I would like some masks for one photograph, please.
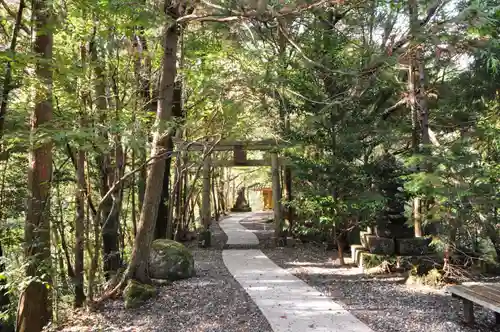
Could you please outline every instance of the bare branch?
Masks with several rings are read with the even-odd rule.
[[[425,25],[433,18],[437,11],[445,5],[451,1],[449,0],[436,0],[429,8],[427,11],[427,14],[425,18],[420,22],[420,26],[424,26]]]

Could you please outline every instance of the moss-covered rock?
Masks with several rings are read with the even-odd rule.
[[[156,289],[154,286],[140,283],[134,280],[129,280],[125,289],[124,290],[123,295],[125,303],[125,308],[137,308],[149,299],[154,297],[156,294]]]
[[[149,264],[150,277],[154,279],[161,279],[174,281],[191,277],[195,274],[193,257],[190,251],[182,244],[173,240],[163,239],[160,239],[153,241]]]

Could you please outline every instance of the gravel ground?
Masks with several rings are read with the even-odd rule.
[[[358,268],[341,268],[336,264],[335,253],[318,244],[299,244],[292,248],[275,248],[271,238],[273,225],[261,221],[269,218],[270,213],[261,213],[241,223],[246,227],[253,230],[260,240],[262,251],[279,266],[286,269],[323,293],[332,297],[376,332],[475,332],[500,331],[498,327],[494,328],[494,314],[477,306],[475,311],[476,323],[472,328],[461,323],[463,315],[461,303],[442,290],[405,285],[403,279],[398,277],[376,278],[364,276]],[[195,258],[196,277],[159,288],[159,296],[138,309],[125,310],[121,301],[110,302],[99,312],[76,312],[62,331],[68,332],[103,331],[169,332],[272,332],[271,328],[257,307],[226,269],[221,256],[223,246],[227,239],[218,225],[213,225],[213,248],[209,250],[197,248],[195,244],[190,245]]]
[[[443,290],[433,289],[429,287],[406,285],[402,277],[366,277],[358,267],[339,268],[336,263],[334,251],[327,251],[324,246],[316,244],[301,244],[291,248],[274,248],[271,240],[272,230],[272,225],[264,222],[259,222],[258,218],[265,219],[266,215],[262,214],[241,223],[246,227],[253,230],[262,244],[261,248],[264,253],[278,265],[286,269],[323,293],[332,297],[358,318],[377,332],[475,332],[500,331],[499,327],[494,327],[495,320],[493,313],[479,306],[475,306],[476,325],[468,326],[462,323],[463,315],[461,302],[453,298]]]
[[[160,288],[158,297],[150,301],[139,309],[129,310],[125,309],[122,301],[115,301],[107,303],[103,309],[98,312],[92,313],[82,312],[76,313],[70,327],[66,327],[61,331],[69,332],[100,331],[173,332],[273,332],[268,323],[258,308],[228,271],[225,266],[222,259],[222,248],[227,239],[218,225],[213,225],[213,249],[198,249],[194,243],[190,245],[195,258],[196,277],[180,281]]]

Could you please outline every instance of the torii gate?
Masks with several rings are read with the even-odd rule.
[[[210,142],[203,143],[197,142],[188,142],[180,140],[174,140],[174,143],[178,146],[180,150],[210,152],[205,156],[203,166],[203,185],[201,211],[201,218],[204,231],[201,240],[204,246],[210,246],[210,242],[211,235],[209,229],[211,218],[210,193],[211,189],[210,177],[210,172],[211,166],[224,167],[257,166],[271,166],[272,174],[272,194],[274,217],[274,235],[277,241],[282,237],[281,233],[283,222],[282,193],[280,177],[280,166],[284,164],[285,160],[279,157],[277,150],[285,145],[274,140],[246,141],[220,141],[212,146]],[[270,158],[251,160],[247,160],[247,150],[269,151]],[[212,160],[211,155],[212,151],[233,151],[233,160]]]

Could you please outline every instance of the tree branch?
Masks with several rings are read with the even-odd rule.
[[[382,119],[385,120],[396,110],[402,105],[407,103],[407,98],[404,98],[400,100],[395,104],[385,110],[382,115]]]
[[[191,14],[180,17],[175,22],[179,24],[192,21],[205,22],[209,21],[214,22],[226,22],[237,21],[239,20],[253,18],[263,22],[269,21],[279,17],[291,15],[296,15],[309,10],[328,4],[334,4],[338,2],[337,0],[322,0],[316,1],[310,4],[304,4],[293,7],[284,7],[280,10],[276,12],[270,11],[272,12],[260,13],[258,10],[254,9],[247,11],[237,11],[233,9],[222,7],[205,0],[201,2],[209,8],[222,11],[227,11],[227,14],[221,13],[222,14],[213,13],[202,15]]]
[[[0,0],[0,3],[7,12],[11,17],[16,18],[17,14],[17,13],[13,11],[5,1],[6,0]],[[31,35],[31,32],[29,28],[25,25],[21,23],[20,22],[20,27],[28,36]]]

